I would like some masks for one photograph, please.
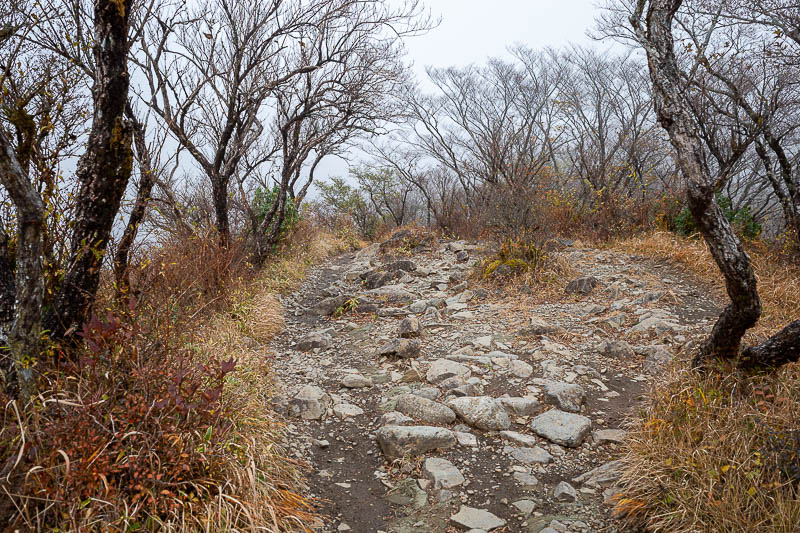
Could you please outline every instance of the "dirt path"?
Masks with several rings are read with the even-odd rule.
[[[311,495],[325,500],[320,510],[330,518],[321,531],[421,533],[454,531],[555,532],[618,531],[606,502],[614,492],[615,462],[624,445],[623,421],[676,346],[709,327],[716,310],[697,287],[681,281],[675,269],[607,251],[568,248],[562,252],[586,280],[576,284],[579,291],[559,296],[554,302],[526,309],[518,301],[496,300],[491,292],[471,286],[465,277],[479,253],[476,247],[453,241],[403,257],[381,254],[376,245],[317,268],[298,292],[282,300],[287,312],[287,328],[271,345],[277,355],[274,367],[287,395],[276,400],[290,419],[297,456],[311,463]]]

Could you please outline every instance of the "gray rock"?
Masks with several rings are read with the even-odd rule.
[[[410,260],[399,260],[392,262],[385,265],[384,270],[394,272],[399,271],[412,272],[417,270],[417,266],[416,263]]]
[[[412,394],[430,400],[435,400],[441,393],[439,389],[435,387],[423,387],[413,391]]]
[[[418,318],[414,317],[406,317],[401,321],[398,333],[401,338],[415,338],[421,336],[422,332],[422,329]]]
[[[533,367],[529,364],[523,361],[519,360],[511,360],[509,368],[509,372],[516,377],[523,379],[530,377],[533,373]]]
[[[500,431],[499,436],[500,434],[501,439],[506,440],[515,444],[527,447],[535,447],[538,442],[536,438],[532,436],[513,431]]]
[[[515,416],[531,416],[536,412],[539,406],[539,402],[535,398],[519,397],[501,397],[497,400],[503,405],[507,412]]]
[[[585,277],[581,277],[569,282],[565,289],[565,293],[589,294],[599,283],[598,279],[592,276],[587,276]]]
[[[528,473],[522,472],[515,472],[513,476],[516,481],[520,483],[523,487],[528,488],[534,487],[538,485],[538,479],[534,476]]]
[[[327,408],[331,403],[331,397],[320,388],[312,385],[307,385],[302,387],[289,404],[289,413],[293,416],[308,420],[316,420],[321,418],[325,415]]]
[[[433,307],[428,307],[425,311],[423,315],[422,319],[425,324],[441,323],[442,319],[441,314],[437,308]]]
[[[413,394],[407,394],[398,398],[396,406],[396,410],[417,420],[429,424],[449,424],[454,422],[456,418],[455,414],[451,409],[444,405],[426,398]]]
[[[471,433],[458,431],[454,431],[455,435],[458,442],[459,446],[466,447],[474,448],[478,447],[477,437]]]
[[[613,340],[611,341],[603,341],[598,347],[598,352],[605,356],[619,359],[628,360],[634,357],[635,353],[630,344],[623,340]]]
[[[629,329],[630,332],[644,332],[653,331],[658,334],[666,333],[671,331],[676,332],[682,331],[684,328],[672,320],[657,316],[652,316],[643,319],[637,324]]]
[[[512,505],[525,517],[529,516],[534,510],[536,506],[535,501],[524,499],[513,502]]]
[[[376,433],[377,442],[385,455],[391,459],[398,458],[408,455],[422,455],[431,450],[450,448],[456,445],[456,438],[452,431],[444,428],[425,426],[386,426],[379,429]]]
[[[556,486],[554,490],[554,497],[556,501],[565,502],[573,502],[577,501],[578,496],[575,488],[565,481],[560,481]]]
[[[396,411],[390,411],[390,412],[383,414],[380,419],[379,424],[381,426],[410,426],[415,424],[414,420],[410,417]]]
[[[623,463],[619,460],[615,460],[603,464],[571,480],[588,488],[605,488],[615,485],[622,473]]]
[[[651,374],[657,374],[663,371],[664,367],[672,361],[673,357],[669,351],[663,347],[653,346],[648,351],[647,356],[643,364],[644,370]]]
[[[343,307],[350,298],[349,296],[345,295],[337,296],[326,298],[317,303],[312,309],[313,313],[318,315],[325,316],[333,315],[339,308]]]
[[[508,430],[511,424],[510,420],[503,406],[496,400],[487,396],[480,396],[478,397],[469,397],[455,398],[448,401],[447,404],[459,417],[469,424],[477,428],[485,430]]]
[[[417,357],[420,353],[421,345],[420,341],[416,339],[395,339],[377,348],[379,356],[394,357],[405,359]]]
[[[561,328],[553,325],[541,318],[533,315],[530,319],[530,324],[524,328],[521,333],[527,335],[545,335],[559,331]]]
[[[608,443],[613,443],[620,444],[624,442],[626,434],[625,431],[617,429],[602,429],[600,430],[596,430],[592,433],[592,437],[595,442],[599,444]]]
[[[550,382],[545,386],[544,393],[544,401],[549,404],[554,405],[563,411],[576,412],[580,412],[582,406],[585,402],[586,398],[584,389],[579,385],[567,383],[554,382]]]
[[[425,312],[429,305],[427,301],[423,300],[418,300],[410,304],[408,308],[411,312],[416,314]]]
[[[456,256],[456,261],[461,262],[466,262],[469,258],[469,253],[465,250],[461,250],[456,253],[455,258]]]
[[[341,381],[341,386],[348,388],[361,388],[372,387],[373,383],[371,379],[358,374],[346,374]]]
[[[662,296],[662,292],[658,291],[651,291],[641,296],[633,301],[633,305],[642,305],[658,301]]]
[[[408,291],[402,285],[387,285],[382,287],[373,289],[365,292],[365,294],[386,300],[388,302],[397,304],[401,303],[404,305],[408,302],[416,300],[415,295]]]
[[[518,462],[524,464],[547,464],[553,462],[554,460],[553,456],[545,450],[538,446],[530,447],[517,447],[505,446],[502,451]]]
[[[430,480],[433,484],[433,489],[448,489],[456,487],[463,484],[465,479],[460,470],[453,465],[450,461],[442,458],[427,458],[424,463],[423,472],[425,478]]]
[[[459,387],[466,384],[466,380],[462,377],[458,376],[454,376],[443,380],[439,382],[438,386],[442,390],[446,392]]]
[[[347,403],[340,403],[333,406],[333,411],[335,415],[339,418],[343,419],[351,417],[356,416],[362,415],[364,413],[363,409],[353,404]]]
[[[458,512],[450,517],[451,522],[465,529],[480,529],[488,532],[506,525],[506,521],[487,511],[462,505]]]
[[[591,429],[591,420],[584,416],[576,414],[564,412],[556,409],[552,409],[535,417],[531,423],[531,430],[538,435],[557,444],[568,447],[579,447]]]
[[[297,347],[299,351],[307,352],[318,348],[322,349],[327,348],[332,344],[332,338],[329,334],[320,332],[313,332],[306,335],[298,342]]]
[[[437,384],[451,377],[458,377],[466,379],[471,373],[470,369],[464,365],[447,359],[438,359],[432,362],[426,375],[428,383]]]

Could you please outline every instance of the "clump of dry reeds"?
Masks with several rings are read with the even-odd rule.
[[[743,376],[728,368],[703,374],[688,370],[673,369],[651,393],[649,402],[634,422],[629,435],[629,450],[624,459],[623,491],[617,502],[618,508],[630,521],[646,526],[649,531],[674,533],[705,532],[741,532],[796,533],[800,518],[800,391],[797,367],[791,366],[771,376]]]

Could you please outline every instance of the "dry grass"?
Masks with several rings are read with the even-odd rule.
[[[631,521],[657,532],[761,532],[788,533],[800,531],[800,502],[798,490],[800,475],[800,372],[797,365],[789,365],[770,375],[745,375],[730,366],[721,366],[703,374],[688,370],[688,361],[680,359],[651,393],[649,401],[632,424],[623,480],[624,491],[618,505]],[[758,279],[763,306],[762,320],[748,335],[747,342],[756,342],[800,316],[800,269],[784,260],[762,243],[747,243]],[[722,303],[727,300],[720,273],[703,242],[662,232],[656,232],[610,244],[613,249],[674,263],[711,288],[710,295]]]
[[[645,525],[649,531],[677,533],[704,532],[734,532],[797,533],[800,522],[800,500],[798,496],[798,468],[800,464],[800,391],[797,368],[793,366],[769,376],[741,376],[729,368],[703,375],[687,370],[673,370],[651,394],[650,400],[631,430],[622,484],[625,488],[617,506],[632,522]]]
[[[762,243],[748,243],[747,247],[757,276],[763,307],[762,317],[758,324],[749,334],[746,340],[753,342],[770,335],[800,316],[800,266],[791,263]],[[643,235],[629,238],[610,244],[614,249],[659,260],[668,260],[685,269],[712,287],[712,295],[723,303],[727,301],[722,277],[703,240],[685,238],[666,232],[653,232]]]
[[[310,266],[340,251],[359,246],[346,232],[333,235],[302,226],[278,257],[254,278],[251,267],[236,252],[215,255],[213,239],[174,240],[171,247],[154,250],[134,276],[139,305],[121,310],[111,297],[97,305],[109,309],[108,318],[100,318],[80,355],[82,363],[49,370],[45,379],[50,385],[27,410],[8,402],[0,434],[2,474],[0,481],[0,529],[27,531],[98,532],[148,531],[191,532],[307,532],[318,520],[305,493],[304,466],[290,459],[284,447],[286,428],[269,408],[275,391],[270,369],[271,356],[262,347],[284,327],[283,312],[275,292],[289,290],[298,284]]]

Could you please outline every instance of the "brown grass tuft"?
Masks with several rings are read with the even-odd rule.
[[[774,333],[790,322],[800,317],[800,266],[791,263],[764,243],[756,242],[748,242],[747,247],[758,281],[759,293],[762,299],[763,309],[761,320],[745,339],[749,342],[755,342]],[[728,298],[724,291],[724,281],[703,240],[681,237],[671,233],[659,231],[625,239],[611,244],[612,248],[658,260],[667,260],[685,269],[713,288],[713,296],[725,304]]]
[[[702,375],[692,371],[673,369],[653,391],[648,404],[633,423],[629,436],[629,451],[623,460],[626,467],[622,480],[623,492],[617,501],[618,509],[626,513],[629,521],[646,526],[648,531],[676,533],[705,532],[738,532],[793,533],[800,522],[800,500],[798,494],[800,459],[800,391],[797,366],[791,366],[769,376],[743,376],[728,368]]]

